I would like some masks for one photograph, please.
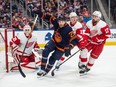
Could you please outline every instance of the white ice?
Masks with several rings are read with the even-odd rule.
[[[94,65],[89,73],[85,76],[81,76],[78,73],[78,63],[79,57],[78,59],[79,54],[80,53],[78,53],[62,65],[58,71],[55,71],[55,75],[53,78],[50,73],[46,76],[45,77],[37,78],[37,74],[36,76],[37,71],[33,72],[25,72],[26,76],[26,78],[23,78],[20,74],[19,72],[14,72],[4,73],[0,74],[0,87],[116,87],[116,46],[105,46],[103,51],[98,60],[96,60]],[[72,54],[73,53],[79,49],[75,48],[72,50]]]

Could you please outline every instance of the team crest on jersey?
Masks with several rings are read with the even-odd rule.
[[[91,30],[90,32],[90,36],[94,36],[97,35],[98,31],[99,30]]]
[[[34,43],[35,42],[29,42],[26,47],[27,48],[31,47]]]
[[[56,32],[55,33],[54,37],[56,42],[58,42],[58,43],[62,41],[62,37],[61,37],[60,33]]]

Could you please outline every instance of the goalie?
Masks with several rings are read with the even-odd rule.
[[[29,68],[33,69],[31,68],[35,68],[36,67],[27,66],[29,67],[25,66],[31,62],[35,62],[35,58],[36,56],[37,58],[39,56],[38,51],[39,51],[39,47],[37,43],[37,38],[33,35],[32,35],[31,31],[31,27],[29,25],[25,25],[23,29],[24,33],[21,33],[16,36],[13,38],[12,38],[10,42],[11,52],[14,59],[14,62],[18,64],[20,60],[22,64],[21,66]],[[40,59],[38,58],[39,59],[36,58],[36,60],[39,60],[37,61],[36,62],[36,63],[40,63]],[[28,44],[27,41],[27,39],[28,40]],[[25,44],[27,43],[27,45]],[[24,50],[25,48],[25,52]],[[26,48],[25,46],[26,45]]]

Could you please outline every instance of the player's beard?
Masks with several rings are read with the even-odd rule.
[[[59,24],[59,27],[62,28],[63,26],[63,24]]]
[[[62,28],[64,26],[65,22],[66,21],[61,21],[63,22],[59,22],[59,27]]]
[[[92,23],[96,24],[97,22],[97,21],[93,19],[92,22]]]

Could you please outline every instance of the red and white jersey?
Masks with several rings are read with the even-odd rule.
[[[92,21],[93,20],[91,20],[87,22],[86,25],[87,27],[85,31],[85,34],[90,37],[90,38],[89,38],[91,42],[91,39],[93,36],[99,36],[101,40],[105,41],[106,39],[110,37],[111,33],[109,27],[105,22],[101,20],[96,24],[94,25]],[[96,44],[96,43],[95,42],[95,44]]]
[[[37,39],[33,34],[29,40],[28,39],[29,38],[26,37],[24,33],[21,33],[17,35],[17,37],[20,41],[20,44],[17,46],[19,46],[16,52],[17,54],[22,55],[23,49],[24,51],[25,46],[26,45],[26,49],[25,50],[23,56],[30,56],[32,53],[32,49],[37,46],[35,45],[38,45],[37,42]],[[28,44],[27,45],[26,44],[27,43],[27,39],[28,40]]]
[[[82,34],[83,32],[82,24],[81,23],[77,21],[75,24],[71,24],[71,22],[70,21],[66,22],[68,23],[71,28],[72,28],[76,35],[78,34]]]

